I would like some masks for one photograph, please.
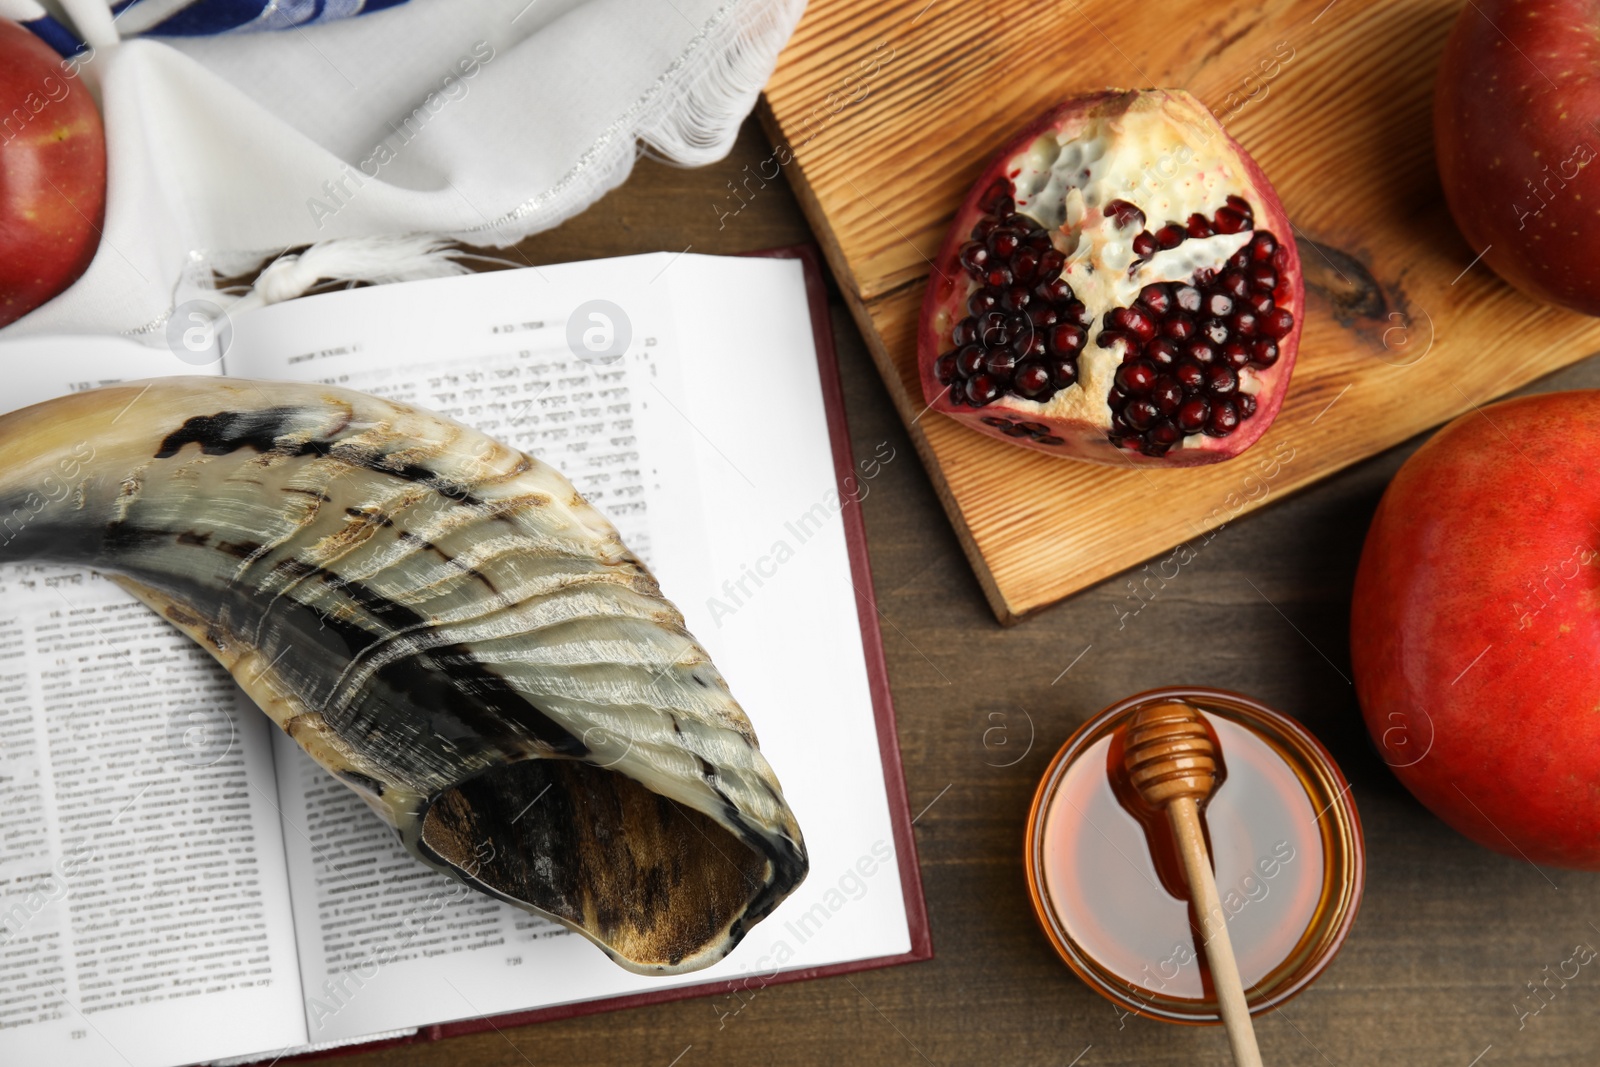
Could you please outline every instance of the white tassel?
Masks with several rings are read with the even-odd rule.
[[[230,315],[300,296],[322,281],[383,283],[453,276],[471,272],[457,257],[464,254],[447,238],[429,234],[340,238],[314,244],[303,251],[279,256],[260,272],[251,289],[227,307]]]

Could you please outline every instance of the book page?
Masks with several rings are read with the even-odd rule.
[[[223,1055],[270,1051],[305,1039],[266,717],[244,702],[226,672],[186,637],[97,572],[17,563],[0,568],[0,1037],[0,1061],[70,1067],[125,1062],[140,1067],[163,1067]],[[6,406],[20,406],[79,388],[195,370],[162,351],[104,338],[26,341],[0,346],[0,356],[17,376]],[[13,524],[33,521],[65,498],[42,485],[39,508],[8,517]],[[92,439],[72,453],[83,462],[93,458]]]
[[[902,954],[910,950],[910,937],[856,603],[857,590],[841,516],[846,498],[866,499],[878,480],[910,476],[917,460],[880,441],[863,446],[841,491],[836,475],[801,263],[795,260],[700,256],[686,255],[660,278],[669,288],[684,359],[680,377],[683,416],[693,422],[704,539],[697,549],[713,561],[709,579],[677,600],[690,629],[709,650],[752,722],[805,836],[811,865],[810,877],[722,962],[696,976],[699,980],[740,978],[741,992],[713,998],[706,1008],[720,1019],[738,1013],[767,979],[784,970]],[[750,418],[750,370],[761,375],[759,418]]]
[[[779,971],[904,952],[909,942],[823,407],[802,274],[794,262],[659,255],[355,290],[275,305],[236,323],[230,374],[317,380],[378,393],[446,413],[556,465],[617,525],[703,639],[749,714],[806,832],[814,866],[811,879],[725,962],[698,974],[649,979],[624,972],[581,937],[466,889],[408,858],[390,830],[350,791],[296,752],[279,754],[280,789],[312,1041],[742,976],[750,989]],[[614,361],[588,355],[582,330],[601,327],[585,309],[603,302],[612,329],[624,321],[632,341]],[[759,593],[739,567],[771,571],[774,541],[794,542],[779,573]],[[765,399],[756,421],[739,389],[755,374]],[[754,595],[727,601],[728,580]]]

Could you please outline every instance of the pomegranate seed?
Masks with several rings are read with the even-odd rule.
[[[994,308],[997,302],[997,296],[993,291],[986,289],[977,289],[969,297],[967,303],[967,310],[974,316],[980,315]]]
[[[987,286],[997,289],[1003,289],[1010,286],[1014,279],[1009,267],[1002,265],[992,265],[987,268],[981,279]]]
[[[1047,435],[1036,438],[1037,443],[1051,446],[1064,444],[1064,438],[1054,435]]]
[[[998,380],[1008,381],[1017,363],[1017,358],[1010,350],[999,350],[988,353],[983,362],[984,369]]]
[[[1012,424],[1008,423],[1000,428],[1002,433],[1010,437],[1017,438],[1031,436],[1030,432],[1025,429],[1019,424]]]
[[[978,320],[972,316],[959,321],[952,331],[952,341],[957,345],[970,344],[977,340],[979,333]]]
[[[1205,390],[1214,396],[1226,396],[1231,394],[1236,390],[1238,383],[1237,375],[1230,367],[1220,364],[1210,366],[1205,369]]]
[[[1186,232],[1190,238],[1205,238],[1213,236],[1214,231],[1209,220],[1203,215],[1199,213],[1194,213],[1189,218],[1186,225]]]
[[[1174,288],[1173,297],[1178,307],[1184,311],[1192,313],[1200,310],[1202,298],[1201,292],[1192,285],[1182,285]]]
[[[1043,252],[1039,258],[1038,270],[1040,278],[1051,279],[1056,278],[1065,264],[1065,256],[1057,250],[1050,248]]]
[[[971,232],[971,236],[974,241],[984,241],[998,225],[998,220],[989,216],[984,216],[974,226]]]
[[[1249,336],[1255,333],[1258,326],[1257,316],[1249,310],[1240,310],[1230,317],[1228,324],[1229,329],[1237,336]]]
[[[1221,364],[1237,369],[1242,368],[1251,361],[1251,351],[1244,344],[1234,341],[1225,345],[1221,354]]]
[[[1174,248],[1188,237],[1184,227],[1175,222],[1169,222],[1154,234],[1155,239],[1163,250]]]
[[[1165,315],[1170,309],[1172,305],[1172,298],[1168,287],[1162,283],[1154,283],[1145,286],[1139,294],[1138,301],[1153,314],[1159,316]]]
[[[962,377],[969,378],[978,373],[983,365],[985,353],[983,349],[976,345],[967,345],[960,349],[956,355],[956,369]]]
[[[1104,349],[1112,349],[1119,341],[1129,348],[1135,347],[1132,341],[1127,335],[1113,329],[1106,329],[1099,333],[1096,339],[1097,347]]]
[[[1250,245],[1251,259],[1258,263],[1267,263],[1271,261],[1278,247],[1273,235],[1267,231],[1257,231],[1253,237]]]
[[[1000,385],[989,375],[980,373],[966,382],[967,398],[976,406],[984,406],[996,400],[1000,394]]]
[[[1015,285],[1003,291],[999,302],[1001,307],[1010,312],[1019,312],[1024,310],[1028,307],[1031,300],[1031,296],[1027,288],[1021,285]]]
[[[1146,259],[1153,255],[1159,248],[1156,238],[1147,231],[1142,231],[1133,238],[1131,244],[1132,250],[1139,259]]]
[[[1083,327],[1088,327],[1092,321],[1092,317],[1084,304],[1075,300],[1071,300],[1063,306],[1063,318],[1069,322],[1074,322]]]
[[[998,177],[985,192],[979,203],[980,208],[992,215],[1009,215],[1015,207],[1012,197],[1013,189],[1008,179]]]
[[[1156,322],[1144,311],[1136,307],[1116,308],[1110,315],[1113,323],[1116,327],[1134,336],[1141,343],[1151,340],[1156,335]]]
[[[1179,314],[1166,319],[1162,326],[1161,333],[1166,337],[1174,341],[1184,341],[1193,337],[1195,333],[1195,324],[1193,320],[1184,315]]]
[[[1201,337],[1214,345],[1221,345],[1227,342],[1231,336],[1231,331],[1224,321],[1212,318],[1204,321],[1201,325],[1199,333]]]
[[[1233,268],[1244,268],[1250,263],[1248,248],[1242,248],[1227,259],[1226,266]]]
[[[1028,236],[1043,232],[1043,227],[1031,217],[1013,210],[1005,215],[1002,220],[1003,224],[1014,229],[1021,235]]]
[[[1183,391],[1177,380],[1168,374],[1157,377],[1151,389],[1150,398],[1162,415],[1171,416],[1183,401]]]
[[[1267,314],[1275,307],[1275,302],[1271,294],[1258,292],[1252,295],[1247,301],[1252,310],[1259,316]]]
[[[1016,365],[1014,377],[1014,388],[1025,397],[1034,398],[1048,387],[1050,380],[1049,372],[1039,363],[1030,361]]]
[[[1232,297],[1241,299],[1248,295],[1251,286],[1248,278],[1242,270],[1231,269],[1224,272],[1218,283],[1221,289]]]
[[[1235,195],[1228,195],[1225,202],[1232,209],[1248,218],[1253,216],[1253,209],[1249,203],[1242,197]]]
[[[1212,407],[1205,429],[1206,435],[1221,437],[1228,436],[1236,430],[1239,422],[1238,407],[1230,400],[1219,400]]]
[[[1074,295],[1068,282],[1064,278],[1057,277],[1041,283],[1036,287],[1036,294],[1044,301],[1056,304],[1064,304],[1072,301]]]
[[[1058,358],[1063,358],[1076,355],[1083,347],[1086,335],[1082,328],[1069,324],[1061,324],[1052,327],[1046,336],[1046,347],[1049,354]]]
[[[1244,215],[1228,206],[1220,209],[1215,214],[1213,224],[1218,234],[1234,234],[1249,228],[1250,220]]]
[[[1047,346],[1043,337],[1037,332],[1030,328],[1016,333],[1011,345],[1011,351],[1015,353],[1016,359],[1035,359],[1044,357],[1047,352]]]
[[[1178,349],[1173,342],[1164,338],[1159,338],[1146,344],[1142,353],[1143,357],[1157,367],[1169,367],[1176,361]]]
[[[1187,360],[1177,363],[1173,369],[1173,375],[1186,393],[1193,393],[1198,391],[1203,387],[1205,378],[1203,368],[1196,362]]]
[[[1040,254],[1030,249],[1022,249],[1012,257],[1011,262],[1013,273],[1018,280],[1024,282],[1031,282],[1037,276]]]
[[[1017,251],[1020,245],[1020,239],[1016,232],[1005,226],[994,230],[987,241],[988,249],[996,256],[1002,259],[1008,259]]]
[[[1050,372],[1051,382],[1058,388],[1065,388],[1073,384],[1077,378],[1077,367],[1075,361],[1069,360],[1060,360],[1050,364]]]
[[[1274,365],[1279,355],[1278,347],[1274,341],[1265,339],[1254,341],[1252,348],[1252,362],[1258,366],[1265,368]]]
[[[1114,218],[1118,228],[1126,228],[1134,226],[1142,230],[1146,220],[1143,212],[1136,206],[1124,200],[1117,199],[1109,202],[1103,210],[1104,217]]]
[[[962,247],[959,258],[964,268],[974,274],[981,272],[989,260],[990,256],[989,250],[986,245],[977,241],[971,241]]]
[[[1260,332],[1276,340],[1280,340],[1288,335],[1292,331],[1294,324],[1294,318],[1287,309],[1277,308],[1262,317],[1259,324]]]
[[[998,428],[1004,427],[1012,425],[1011,420],[1005,418],[992,416],[986,416],[979,419],[983,424]]]
[[[1179,428],[1188,433],[1198,432],[1204,428],[1210,415],[1210,403],[1202,397],[1191,397],[1183,402],[1176,412],[1175,419]]]
[[[1049,433],[1049,427],[1041,423],[1035,422],[1021,422],[1017,425],[1027,432],[1035,435]]]
[[[1253,395],[1246,393],[1242,393],[1235,399],[1238,405],[1241,418],[1247,418],[1253,415],[1257,408],[1257,403],[1256,399]]]
[[[1150,364],[1141,360],[1122,363],[1116,372],[1115,380],[1122,389],[1131,394],[1145,394],[1153,387],[1156,377],[1156,372]]]
[[[1285,272],[1288,268],[1290,260],[1289,250],[1287,246],[1280,245],[1273,254],[1269,262],[1273,268],[1281,274]]]
[[[1163,420],[1152,427],[1146,436],[1147,443],[1160,448],[1162,454],[1178,440],[1181,435],[1175,425],[1169,421]]]
[[[1277,275],[1270,267],[1257,264],[1252,267],[1249,274],[1249,282],[1252,288],[1270,293],[1275,291],[1277,284]]]
[[[1158,410],[1153,403],[1145,399],[1135,399],[1128,404],[1124,411],[1124,417],[1129,426],[1136,430],[1141,431],[1149,429],[1160,417]]]
[[[1197,340],[1189,343],[1184,350],[1186,356],[1197,363],[1208,365],[1216,362],[1216,349],[1206,341]]]
[[[1228,315],[1233,309],[1233,300],[1225,292],[1212,292],[1206,296],[1203,302],[1203,309],[1207,315],[1220,318]]]
[[[937,379],[941,384],[948,385],[954,381],[956,376],[956,352],[946,352],[936,360],[935,368]]]
[[[1004,346],[1010,337],[1007,331],[1007,316],[997,309],[986,313],[977,320],[977,335],[982,344],[992,348]]]
[[[1043,329],[1054,325],[1058,320],[1058,315],[1054,308],[1047,306],[1035,306],[1028,309],[1028,318],[1035,328]]]

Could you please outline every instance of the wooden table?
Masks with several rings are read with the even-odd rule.
[[[913,812],[924,810],[916,827],[937,958],[928,963],[765,989],[722,1024],[727,1002],[703,998],[348,1058],[341,1064],[421,1067],[621,1064],[661,1067],[843,1065],[1224,1065],[1230,1062],[1221,1029],[1177,1028],[1118,1014],[1063,967],[1034,923],[1023,882],[1022,835],[1029,800],[1047,761],[1076,724],[1119,697],[1159,684],[1190,683],[1240,689],[1296,716],[1322,739],[1348,774],[1366,831],[1370,867],[1362,912],[1342,954],[1309,992],[1256,1024],[1267,1064],[1347,1065],[1594,1064],[1600,1061],[1600,958],[1564,985],[1552,979],[1546,1006],[1519,1029],[1516,1006],[1581,943],[1600,946],[1600,878],[1493,855],[1450,831],[1409,797],[1369,747],[1349,680],[1347,603],[1364,532],[1381,490],[1416,441],[1228,527],[1152,599],[1135,600],[1120,576],[1008,630],[996,624],[849,316],[835,300],[834,318],[854,443],[860,455],[886,440],[898,451],[863,505]],[[770,183],[736,214],[727,184],[768,157],[766,139],[752,122],[726,163],[692,172],[642,162],[628,183],[576,221],[523,243],[518,252],[534,264],[656,250],[729,253],[807,240],[805,221],[782,181]],[[1587,361],[1537,388],[1600,386],[1600,361]]]

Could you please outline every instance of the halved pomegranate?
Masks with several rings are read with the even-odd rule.
[[[1296,354],[1305,300],[1300,264],[1288,218],[1262,171],[1198,100],[1183,90],[1107,91],[1068,101],[1018,137],[993,162],[960,208],[937,261],[924,302],[919,337],[919,360],[925,400],[934,408],[988,434],[1031,448],[1098,462],[1188,466],[1218,461],[1241,453],[1262,435],[1280,410]]]

